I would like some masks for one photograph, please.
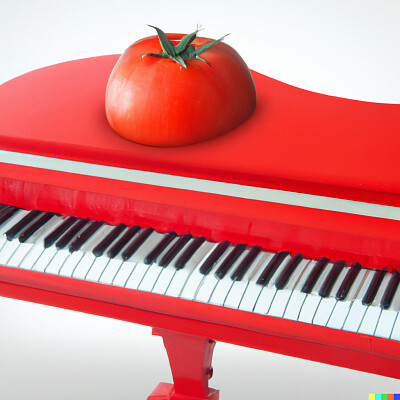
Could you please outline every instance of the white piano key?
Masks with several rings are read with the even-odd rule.
[[[86,276],[85,279],[89,281],[98,282],[101,276],[108,265],[109,261],[110,263],[110,258],[106,256],[103,255],[96,258]]]
[[[300,276],[305,272],[311,261],[307,259],[303,259],[296,267],[291,276],[288,282],[286,287],[284,289],[278,290],[271,305],[268,315],[279,317],[283,317],[288,303],[291,296],[296,285],[299,281]]]
[[[321,300],[319,304],[313,319],[312,323],[316,325],[325,326],[327,323],[335,306],[338,302],[335,297],[338,291],[350,268],[347,267],[342,270],[333,286],[329,296]]]
[[[209,303],[219,305],[223,305],[231,287],[233,283],[230,279],[230,277],[225,276],[224,278],[219,281],[215,288],[209,301]]]
[[[203,280],[200,287],[198,292],[196,294],[196,298],[195,298],[197,301],[206,302],[208,303],[217,284],[218,284],[219,280],[214,274],[216,270],[217,269],[213,269]]]
[[[122,263],[122,264],[114,278],[112,282],[113,285],[120,286],[125,286],[127,281],[132,273],[136,265],[136,263],[134,262],[126,261]]]
[[[59,272],[60,275],[65,276],[73,277],[79,279],[85,279],[87,274],[94,262],[96,257],[94,255],[92,251],[96,246],[99,243],[110,233],[113,227],[108,225],[101,225],[95,233],[91,235],[79,250],[72,252],[69,258],[62,267]]]
[[[140,290],[151,292],[153,289],[163,268],[158,265],[158,263],[170,249],[178,238],[174,238],[161,252],[152,264],[148,265],[148,268],[138,288]],[[165,235],[162,235],[161,241]]]
[[[214,290],[220,279],[215,276],[215,273],[226,258],[233,251],[234,247],[233,245],[230,245],[221,256],[219,260],[215,264],[208,274],[204,276],[195,297],[195,300],[208,303]]]
[[[81,250],[71,253],[68,249],[69,244],[64,248],[58,249],[56,245],[57,242],[43,252],[43,257],[47,252],[51,253],[53,249],[55,249],[55,253],[54,257],[50,260],[44,271],[45,273],[59,274],[65,276],[71,276],[77,264],[83,256],[83,252]],[[75,237],[79,235],[79,234],[90,225],[86,225],[78,232],[77,232]],[[38,263],[41,262],[40,257],[37,263],[42,269],[44,267]]]
[[[347,317],[343,326],[343,330],[355,332],[357,332],[359,327],[361,323],[367,308],[367,306],[364,306],[361,299],[356,299],[351,306],[349,313]]]
[[[264,286],[259,296],[254,309],[254,313],[267,314],[274,299],[277,290],[275,286],[275,283],[278,278],[291,258],[291,256],[287,256],[280,265],[275,272],[271,278],[268,285]]]
[[[150,265],[143,262],[145,257],[157,246],[162,239],[165,236],[154,231],[150,235],[130,259],[132,261],[136,261],[137,264],[129,279],[126,284],[126,287],[133,289],[137,289],[139,286],[146,273],[150,267]]]
[[[74,267],[72,264],[70,270],[67,266],[67,261],[60,271],[60,275],[69,276],[72,274],[73,277],[79,279],[85,279],[96,258],[92,252],[78,251],[73,253],[73,254],[77,253],[81,253],[81,257],[75,265]]]
[[[112,262],[113,260],[106,254],[115,244],[127,231],[126,225],[113,240],[109,244],[104,250],[101,256],[96,257],[96,258],[84,279],[95,282],[107,283],[111,283],[117,271],[115,268],[117,266]],[[112,225],[109,232],[113,231],[116,225]],[[120,264],[122,264],[122,258],[117,264],[119,269]],[[103,276],[103,282],[101,280]]]
[[[381,314],[374,333],[374,336],[376,336],[384,338],[390,338],[396,319],[398,315],[398,311],[390,310],[382,310]]]
[[[315,313],[318,307],[321,300],[321,297],[317,296],[313,296],[309,294],[303,303],[299,316],[298,320],[302,322],[311,323],[312,323]]]
[[[81,260],[83,256],[83,253],[79,251],[75,251],[77,252],[70,253],[67,257],[64,262],[58,270],[58,272],[53,273],[57,273],[62,276],[71,277],[76,267]],[[74,277],[78,278],[78,275]],[[48,267],[51,268],[51,266]],[[66,251],[68,250],[63,250]],[[47,268],[46,271],[47,273]]]
[[[182,297],[184,288],[185,288],[187,282],[195,270],[201,268],[199,266],[202,262],[216,246],[216,244],[207,241],[206,240],[187,262],[184,268],[178,270],[171,281],[166,293],[168,296]],[[186,298],[193,298],[195,294],[193,291],[193,285],[189,285],[185,293]],[[196,277],[199,278],[200,273],[196,272]],[[193,281],[197,281],[199,280],[194,278]]]
[[[147,271],[149,267],[150,266],[143,263],[136,263],[136,265],[125,285],[128,288],[133,289],[137,289]]]
[[[400,341],[400,313],[398,313],[396,318],[395,325],[394,323],[393,329],[390,336],[390,339]]]
[[[157,264],[171,248],[175,243],[178,238],[174,238],[162,251],[153,263],[149,267],[139,286],[139,290],[147,291],[152,292],[161,273],[163,270],[163,268]]]
[[[27,258],[29,253],[31,253],[36,245],[39,249],[35,253],[36,257],[35,262],[39,255],[43,252],[44,248],[44,239],[48,234],[52,230],[56,228],[62,221],[61,217],[54,216],[53,214],[52,218],[43,225],[27,240],[23,243],[20,243],[17,250],[11,258],[8,263],[9,266],[17,267],[21,267],[23,261]],[[33,262],[32,257],[31,258],[30,265],[32,268]]]
[[[19,242],[17,238],[14,239],[6,242],[0,252],[0,264],[3,265],[10,265],[9,261],[15,253],[20,243]]]
[[[308,294],[297,291],[294,291],[291,296],[289,300],[283,317],[287,319],[289,319],[297,321],[299,317],[300,312],[304,302]]]
[[[44,272],[46,268],[57,252],[58,250],[54,244],[45,249],[44,245],[44,241],[45,237],[56,229],[67,219],[56,216],[49,221],[50,225],[43,234],[43,237],[35,243],[33,247],[24,258],[20,264],[20,268],[27,269],[31,269],[37,271]]]
[[[232,308],[238,308],[249,285],[249,282],[255,278],[257,279],[259,275],[265,267],[264,261],[266,256],[265,252],[260,252],[246,272],[243,276],[242,280],[234,282],[228,294],[224,303],[224,306]]]
[[[193,271],[188,278],[185,285],[182,290],[180,297],[192,300],[196,297],[198,291],[204,278],[204,275],[200,273],[200,269],[203,263],[208,257],[212,252],[218,244],[206,241],[203,245],[204,246],[203,251],[203,257],[197,264]]]
[[[43,253],[45,249],[42,244],[43,243],[36,243],[32,248],[24,257],[19,266],[19,268],[28,269],[32,269],[35,264],[39,258]]]
[[[41,253],[39,257],[33,265],[31,269],[36,271],[43,272],[44,272],[51,261],[54,258],[58,251],[58,249],[53,245],[46,249]]]
[[[165,294],[174,276],[177,271],[176,270],[174,266],[168,265],[167,267],[163,268],[157,279],[156,283],[153,288],[152,292],[160,294]]]
[[[59,274],[59,272],[63,265],[65,261],[70,255],[71,254],[68,250],[64,249],[63,249],[56,251],[54,257],[50,260],[49,264],[45,267],[44,272],[54,274]]]
[[[386,273],[376,294],[375,298],[371,304],[366,311],[362,321],[357,332],[369,335],[373,335],[375,331],[381,312],[380,303],[392,274]]]
[[[283,317],[287,319],[298,320],[299,315],[304,301],[308,294],[301,292],[304,285],[307,280],[309,275],[312,271],[317,261],[313,260],[309,262],[303,274],[301,276],[288,301]]]
[[[162,271],[162,268],[156,263],[150,264],[139,286],[139,290],[147,291],[152,292],[155,285],[158,279],[158,278]]]
[[[242,297],[241,301],[238,308],[241,310],[248,311],[252,312],[255,306],[259,296],[264,286],[256,283],[260,275],[271,260],[274,257],[275,253],[269,252],[263,252],[258,264],[257,268],[255,272],[249,281],[245,292]]]
[[[398,286],[392,300],[390,307],[387,309],[383,309],[380,316],[375,333],[373,334],[376,336],[386,338],[390,338],[393,330],[396,319],[398,316],[400,308],[400,284]]]
[[[232,265],[223,278],[219,280],[213,292],[209,301],[210,303],[218,305],[223,305],[228,294],[233,284],[233,280],[230,278],[233,272],[243,260],[245,258],[249,251],[247,248],[238,258]]]
[[[167,266],[163,267],[161,273],[160,273],[154,286],[152,292],[160,294],[165,294],[171,282],[177,271],[174,265],[175,261],[179,258],[182,253],[191,242],[190,239],[175,256]],[[179,236],[171,242],[171,248],[179,240]]]
[[[105,268],[100,277],[99,280],[100,283],[108,284],[112,284],[113,281],[116,275],[121,267],[123,262],[122,258],[118,257],[110,259],[110,260],[107,265],[107,268]]]
[[[29,251],[33,248],[34,244],[32,243],[24,243],[22,247],[22,244],[19,245],[17,250],[10,259],[7,264],[8,266],[17,267],[21,264],[22,260],[26,257]]]
[[[322,298],[319,295],[319,291],[333,266],[332,262],[327,264],[323,270],[315,284],[313,289],[306,297],[302,305],[299,315],[298,320],[302,322],[312,323],[315,314],[320,302]]]
[[[375,272],[376,271],[368,270],[366,274],[360,290],[355,299],[351,305],[350,310],[346,318],[345,322],[343,326],[343,330],[357,332],[366,311],[367,306],[363,305],[362,301],[374,276]]]
[[[326,325],[328,327],[336,329],[342,329],[344,323],[349,312],[352,303],[357,295],[358,292],[361,288],[362,283],[365,276],[368,270],[361,269],[353,283],[352,287],[350,289],[347,297],[345,300],[337,302]]]
[[[379,319],[381,312],[380,306],[376,307],[370,306],[366,311],[360,326],[358,330],[359,333],[370,335],[373,335],[375,331],[377,323]]]
[[[115,258],[113,263],[109,262],[108,267],[109,269],[111,266],[111,271],[114,272],[115,270],[115,274],[112,279],[111,284],[118,286],[125,286],[126,283],[134,269],[136,265],[136,262],[128,260],[129,261],[124,261],[121,256],[126,248],[136,239],[139,234],[140,234],[141,230],[139,230],[123,247]],[[103,276],[108,279],[112,273],[106,273],[102,275],[100,281],[104,280]],[[121,262],[118,265],[118,260]]]

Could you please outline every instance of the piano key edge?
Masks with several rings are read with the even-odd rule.
[[[0,266],[0,295],[6,297],[73,310],[175,331],[196,336],[206,337],[215,340],[335,365],[400,379],[400,342],[391,340],[332,329],[284,319],[261,315],[214,305],[118,287],[53,275],[47,275],[43,280],[43,273]]]

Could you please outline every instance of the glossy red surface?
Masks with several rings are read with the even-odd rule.
[[[400,105],[371,103],[344,99],[311,92],[288,85],[252,71],[257,93],[257,105],[255,113],[247,122],[228,134],[196,145],[179,148],[157,148],[144,146],[127,141],[115,134],[107,123],[104,108],[105,89],[109,75],[119,55],[112,55],[68,62],[36,70],[3,84],[0,88],[0,142],[3,149],[124,167],[266,187],[274,187],[315,194],[331,194],[336,197],[360,199],[385,204],[400,204],[400,163],[397,150],[400,146]]]
[[[53,275],[46,275],[45,280],[42,273],[5,267],[0,267],[0,292],[2,296],[35,302],[123,320],[168,330],[173,330],[180,333],[288,355],[382,375],[400,379],[400,343],[392,340],[322,327],[294,321],[251,313],[219,306],[145,292]]]
[[[108,125],[104,113],[104,91],[108,76],[118,56],[106,56],[65,63],[35,71],[0,86],[0,150],[12,151],[149,171],[355,200],[393,206],[400,206],[400,172],[398,155],[400,123],[400,105],[376,104],[335,98],[298,89],[253,72],[258,98],[257,108],[253,116],[242,126],[218,138],[188,147],[163,149],[147,147],[126,141],[114,133]],[[15,165],[0,161],[0,202],[30,209],[35,208],[114,222],[137,223],[164,231],[173,229],[180,233],[190,232],[217,241],[228,239],[235,243],[260,244],[266,249],[299,252],[310,258],[324,256],[359,263],[365,266],[398,268],[400,260],[400,221],[275,203],[111,179]],[[237,344],[393,377],[400,378],[400,342],[347,332],[175,298],[0,266],[0,295],[116,318],[192,336]]]
[[[211,360],[215,342],[206,338],[178,333],[172,331],[161,329],[153,329],[153,334],[157,335],[162,337],[167,352],[171,367],[174,384],[173,386],[163,383],[160,384],[148,399],[184,400],[219,400],[219,391],[208,387],[208,381],[212,376]]]

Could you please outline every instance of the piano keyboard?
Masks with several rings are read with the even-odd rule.
[[[244,244],[233,244],[227,241],[219,243],[208,242],[205,237],[194,237],[190,234],[179,236],[174,232],[160,233],[151,228],[121,224],[112,226],[103,222],[33,210],[29,211],[10,206],[0,205],[0,265],[52,274],[171,296],[277,317],[348,331],[400,341],[400,273],[396,270],[391,273],[384,269],[377,270],[362,268],[360,264],[341,261],[331,261],[326,258],[315,260],[306,259],[300,254],[291,255],[286,251],[270,252],[256,246],[249,247]]]

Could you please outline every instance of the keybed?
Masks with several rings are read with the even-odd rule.
[[[194,237],[189,233],[180,236],[174,232],[160,233],[149,227],[118,225],[112,226],[103,222],[35,210],[29,211],[6,205],[0,205],[0,264],[9,267],[34,270],[39,272],[123,287],[187,299],[326,327],[341,330],[382,337],[400,341],[400,273],[395,270],[391,273],[384,269],[365,269],[358,263],[347,263],[343,261],[332,261],[324,257],[318,260],[307,259],[301,254],[292,255],[286,251],[271,252],[256,246],[249,247],[245,244],[234,244],[228,241],[217,243],[210,242],[204,237]]]

